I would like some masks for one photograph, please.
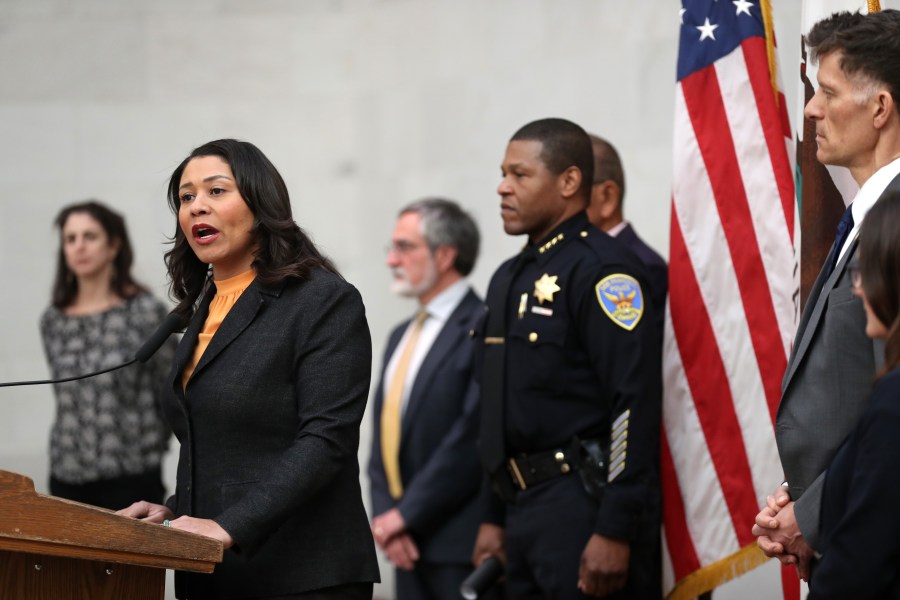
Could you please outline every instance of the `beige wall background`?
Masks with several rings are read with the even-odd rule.
[[[37,326],[40,314],[47,304],[58,244],[51,222],[62,205],[93,196],[126,214],[137,257],[136,274],[163,298],[167,293],[162,255],[175,223],[165,204],[165,182],[176,165],[194,147],[213,138],[235,137],[254,142],[271,158],[288,182],[296,218],[363,294],[375,347],[376,373],[387,332],[414,307],[390,295],[383,254],[398,208],[425,194],[454,198],[474,214],[483,234],[483,252],[471,280],[481,294],[494,268],[524,242],[503,235],[495,190],[506,140],[523,123],[546,116],[566,117],[611,140],[622,154],[627,178],[626,214],[643,237],[663,255],[668,255],[672,120],[679,2],[660,0],[629,2],[602,0],[191,0],[0,0],[0,269],[4,282],[0,303],[0,382],[47,377]],[[54,410],[50,387],[0,388],[0,468],[32,476],[39,491],[46,490],[48,433]],[[775,20],[791,113],[795,117],[800,2],[775,1]],[[716,597],[752,597],[749,584],[736,583]],[[360,462],[368,460],[371,415],[365,417]],[[383,568],[382,597],[391,597],[391,569]],[[166,465],[170,490],[175,476],[172,458]]]

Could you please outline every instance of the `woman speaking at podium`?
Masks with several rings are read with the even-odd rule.
[[[176,572],[176,595],[180,598],[370,599],[378,573],[373,543],[361,497],[357,456],[359,431],[370,383],[371,342],[361,297],[355,288],[344,280],[293,220],[288,192],[280,174],[260,150],[250,143],[225,139],[198,146],[175,170],[168,185],[168,200],[178,220],[173,247],[165,256],[173,293],[187,327],[163,391],[163,410],[181,444],[175,494],[163,505],[140,501],[120,513],[219,539],[226,549],[223,562],[211,576]]]

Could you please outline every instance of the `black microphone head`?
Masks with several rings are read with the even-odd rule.
[[[171,334],[179,330],[181,325],[182,320],[180,316],[174,312],[168,314],[160,325],[148,339],[140,349],[135,353],[134,360],[144,363],[157,351]]]

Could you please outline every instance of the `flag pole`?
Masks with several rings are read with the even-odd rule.
[[[760,5],[764,23],[766,47],[770,76],[770,82],[774,96],[776,108],[779,104],[779,95],[777,81],[777,68],[778,64],[776,55],[776,51],[773,22],[771,8],[771,0],[761,0]]]

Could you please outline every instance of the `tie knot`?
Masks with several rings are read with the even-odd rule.
[[[421,326],[428,317],[429,315],[426,310],[422,309],[417,312],[414,318],[414,324],[417,326]]]

